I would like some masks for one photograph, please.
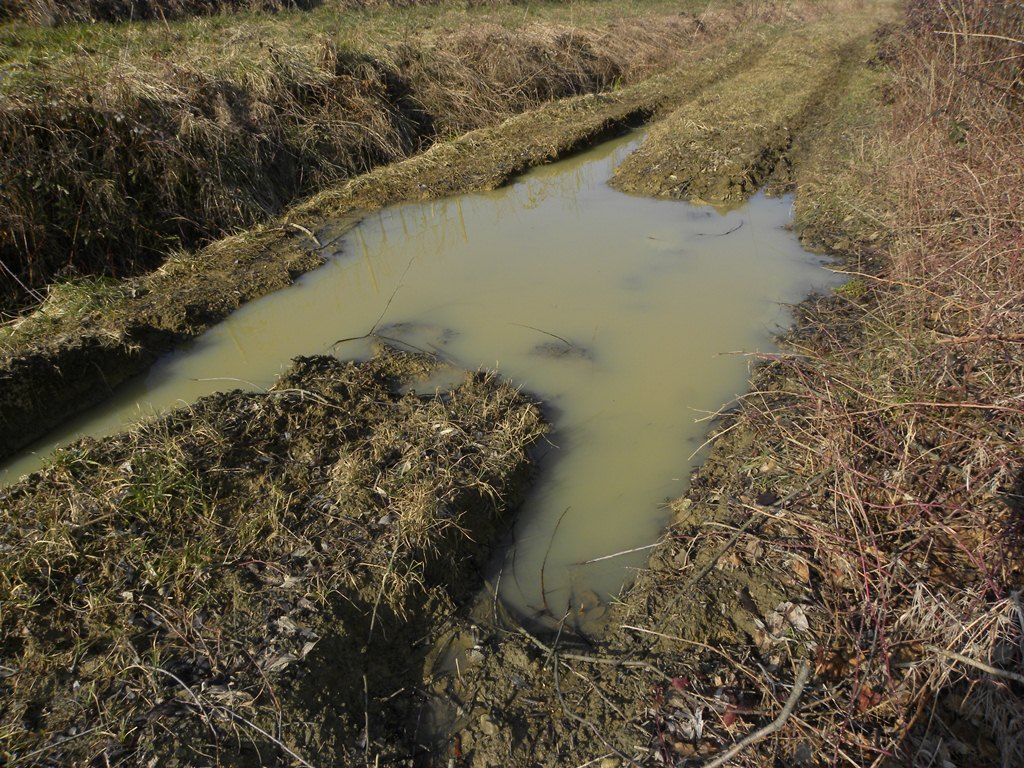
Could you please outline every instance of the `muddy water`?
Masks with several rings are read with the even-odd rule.
[[[726,215],[676,202],[627,197],[603,183],[637,140],[628,137],[565,162],[539,169],[506,190],[426,204],[401,206],[373,215],[341,241],[337,257],[290,289],[252,303],[121,391],[115,400],[51,438],[51,443],[111,431],[142,414],[229,387],[266,388],[291,357],[328,351],[354,358],[368,353],[367,340],[337,341],[376,332],[442,355],[458,366],[495,368],[546,402],[556,429],[544,451],[541,480],[517,522],[508,557],[491,574],[509,606],[526,615],[562,615],[569,604],[594,617],[644,560],[645,551],[616,554],[651,544],[667,520],[663,501],[680,494],[708,425],[699,420],[744,389],[752,351],[771,347],[771,335],[788,319],[784,307],[833,279],[784,227],[790,216],[790,201],[760,197]],[[38,459],[31,455],[8,466],[11,477],[33,468]]]

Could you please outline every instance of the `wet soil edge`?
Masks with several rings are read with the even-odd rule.
[[[10,455],[76,414],[104,400],[116,385],[145,370],[159,355],[196,336],[245,303],[288,285],[299,275],[320,266],[335,238],[357,223],[363,211],[405,201],[435,199],[460,192],[495,189],[535,165],[551,162],[642,123],[713,83],[755,63],[767,32],[737,36],[725,49],[715,48],[715,58],[708,61],[709,48],[696,53],[689,64],[617,92],[564,99],[508,120],[500,126],[473,131],[408,160],[377,169],[295,207],[276,222],[215,243],[199,252],[171,260],[155,273],[123,283],[112,306],[83,317],[30,319],[27,332],[9,342],[0,366],[0,459]],[[327,218],[334,221],[329,241],[322,243],[316,232]],[[37,321],[42,330],[30,328]]]

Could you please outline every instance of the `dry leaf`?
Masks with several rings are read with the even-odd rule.
[[[791,558],[788,562],[788,566],[795,577],[800,581],[806,583],[810,583],[810,568],[808,564],[805,560],[798,558]]]

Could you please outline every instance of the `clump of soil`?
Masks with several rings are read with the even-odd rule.
[[[303,358],[266,394],[235,392],[214,396],[101,442],[87,439],[60,452],[49,467],[4,491],[0,538],[0,704],[5,758],[23,764],[195,764],[199,762],[262,765],[281,759],[341,764],[409,756],[414,750],[425,642],[479,583],[478,569],[530,477],[529,445],[545,430],[536,405],[489,374],[470,374],[460,386],[432,397],[397,393],[400,386],[435,369],[431,359],[386,350],[367,363],[342,363],[332,358]]]

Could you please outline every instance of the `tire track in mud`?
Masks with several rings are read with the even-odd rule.
[[[838,85],[845,62],[862,50],[869,33],[867,27],[850,25],[838,31],[831,22],[822,22],[795,30],[774,42],[763,54],[764,65],[751,67],[679,108],[652,128],[645,142],[619,166],[611,185],[625,192],[690,200],[699,203],[725,204],[738,203],[764,184],[787,155],[794,139]]]

